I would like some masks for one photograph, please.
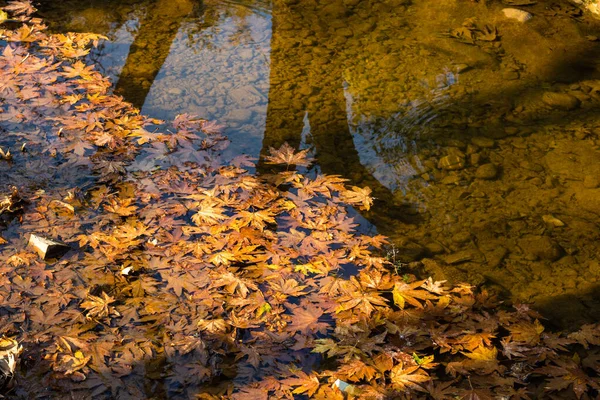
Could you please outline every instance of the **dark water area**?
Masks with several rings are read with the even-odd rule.
[[[260,158],[271,147],[287,142],[299,148],[311,148],[319,172],[344,176],[352,185],[371,186],[377,199],[375,211],[363,214],[371,229],[391,237],[390,257],[403,272],[492,287],[508,300],[533,303],[555,325],[565,328],[600,319],[600,23],[566,1],[521,2],[517,1],[416,0],[246,1],[192,0],[120,1],[81,1],[41,2],[40,13],[54,31],[98,32],[109,37],[90,57],[115,83],[115,90],[152,117],[168,120],[187,112],[222,124],[231,141],[227,156],[246,154],[258,160],[257,173],[268,172]],[[529,14],[524,22],[509,17],[513,7]]]

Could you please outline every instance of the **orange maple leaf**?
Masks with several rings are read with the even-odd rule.
[[[279,164],[303,166],[309,166],[313,160],[308,158],[307,154],[309,150],[307,149],[296,152],[295,153],[295,149],[285,142],[279,149],[271,148],[269,149],[270,155],[265,157],[266,162],[269,164]]]
[[[373,203],[373,198],[369,195],[371,195],[372,191],[369,187],[361,188],[354,185],[350,190],[346,190],[341,193],[343,201],[344,201],[352,205],[358,205],[362,208],[368,211]]]

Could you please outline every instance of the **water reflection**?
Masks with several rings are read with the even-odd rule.
[[[344,74],[350,60],[348,50],[356,50],[359,40],[385,10],[377,8],[386,2],[361,2],[355,6],[345,6],[343,2],[294,1],[275,1],[273,9],[273,35],[271,44],[270,86],[266,125],[261,156],[271,147],[278,147],[285,142],[300,148],[303,132],[308,133],[308,144],[313,146],[318,166],[322,172],[342,176],[351,180],[351,184],[370,186],[380,204],[375,209],[383,212],[373,212],[367,216],[385,232],[390,223],[380,223],[393,217],[406,219],[406,215],[394,205],[392,192],[378,180],[362,164],[349,126]],[[366,20],[358,11],[373,13]],[[269,170],[260,162],[259,171],[264,172]]]
[[[127,59],[122,69],[115,89],[117,93],[122,93],[127,100],[137,107],[141,109],[152,84],[170,52],[171,44],[175,38],[183,20],[191,15],[195,4],[189,0],[158,0],[153,2],[144,10],[143,15],[139,21],[139,26],[133,42],[130,47]]]
[[[524,25],[504,18],[499,4],[446,1],[370,0],[300,1],[296,0],[252,1],[153,1],[123,3],[99,2],[70,16],[60,15],[67,30],[69,20],[118,39],[95,56],[119,77],[117,90],[152,116],[169,119],[184,111],[226,124],[226,134],[233,140],[229,155],[243,152],[259,159],[270,148],[286,141],[297,147],[312,146],[321,172],[342,175],[356,185],[372,186],[380,204],[367,216],[380,231],[393,237],[403,263],[428,257],[423,275],[494,285],[519,300],[541,301],[560,293],[579,293],[581,315],[598,303],[588,297],[590,283],[600,278],[598,267],[600,212],[598,173],[600,160],[597,111],[600,102],[598,24],[578,16],[571,6],[540,4],[527,8],[535,17]],[[259,161],[258,172],[268,172],[268,167]],[[564,226],[551,225],[552,217],[564,222]]]

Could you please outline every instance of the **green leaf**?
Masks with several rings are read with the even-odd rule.
[[[268,303],[265,302],[258,310],[257,313],[257,317],[261,317],[264,314],[268,313],[272,310],[272,306]]]

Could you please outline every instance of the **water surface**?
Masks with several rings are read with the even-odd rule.
[[[269,148],[287,142],[295,146],[312,148],[318,171],[345,176],[353,185],[370,186],[378,199],[375,211],[363,215],[374,229],[391,237],[393,245],[390,255],[401,271],[493,287],[509,300],[532,302],[559,326],[600,319],[598,285],[600,274],[600,41],[600,24],[567,2],[540,1],[533,5],[516,7],[533,14],[525,24],[507,18],[501,9],[511,6],[498,1],[404,0],[258,1],[191,0],[111,1],[91,0],[44,3],[39,8],[54,30],[96,31],[111,38],[90,56],[115,81],[115,90],[150,116],[167,120],[186,112],[223,124],[232,143],[226,155],[248,154],[258,160],[258,173],[269,172],[259,159]]]

